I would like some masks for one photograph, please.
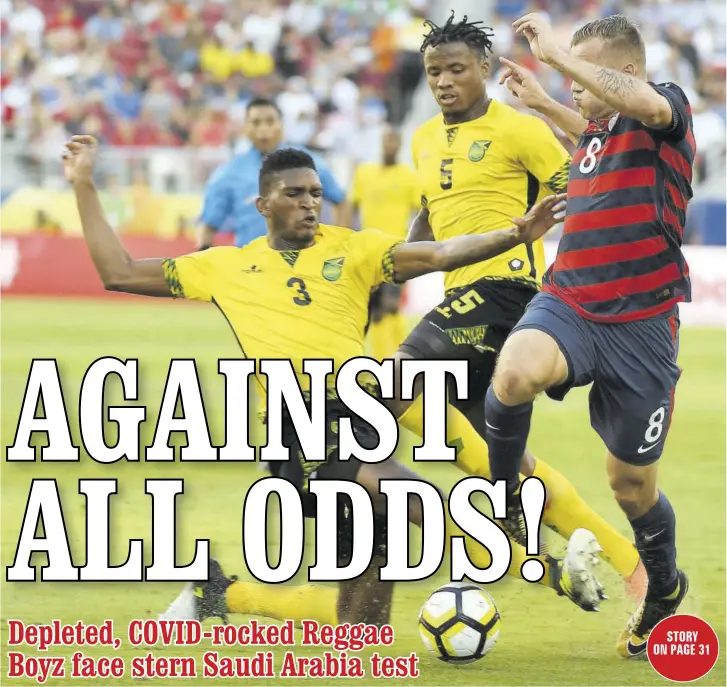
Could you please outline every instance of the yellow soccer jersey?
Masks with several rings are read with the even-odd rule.
[[[260,237],[244,247],[218,247],[164,261],[167,281],[174,296],[194,300],[212,302],[224,313],[247,359],[290,359],[303,389],[309,389],[309,379],[302,371],[302,360],[314,358],[334,359],[334,371],[349,359],[364,354],[364,330],[367,320],[370,291],[384,281],[393,282],[393,251],[400,242],[397,238],[375,229],[358,232],[336,226],[320,225],[314,246],[298,251],[278,251],[269,247],[267,237]],[[329,375],[329,387],[335,386],[335,375]],[[261,375],[257,378],[265,389],[265,377]]]
[[[429,211],[429,220],[436,240],[487,232],[512,226],[512,219],[523,215],[538,197],[547,193],[564,191],[567,184],[569,155],[544,121],[493,100],[484,116],[458,125],[446,126],[441,114],[427,122],[415,132],[412,143],[412,155],[419,177],[422,199]],[[445,286],[447,290],[467,285],[483,278],[515,278],[540,283],[545,266],[542,240],[528,246],[520,245],[498,257],[445,274]]]
[[[399,164],[388,166],[380,164],[362,164],[356,169],[350,201],[360,207],[362,228],[377,228],[405,239],[413,214],[420,209],[421,196],[416,172],[409,165]]]

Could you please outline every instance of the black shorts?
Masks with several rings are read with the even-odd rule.
[[[675,390],[681,371],[677,363],[679,324],[678,311],[631,322],[605,323],[587,320],[553,294],[540,293],[515,329],[535,329],[545,332],[556,341],[567,362],[569,375],[565,383],[547,390],[548,397],[561,401],[572,388],[592,384],[589,396],[591,424],[611,453],[624,462],[641,466],[655,462],[661,456],[672,419]]]
[[[342,416],[351,417],[352,430],[357,441],[363,448],[372,449],[378,445],[379,438],[377,433],[371,425],[351,413],[340,401],[329,399],[326,403],[326,456],[322,456],[320,460],[304,460],[299,440],[291,419],[285,416],[283,420],[283,445],[290,448],[291,461],[270,461],[268,465],[273,475],[290,481],[300,492],[302,498],[304,517],[309,518],[316,518],[316,496],[310,493],[308,488],[310,480],[319,479],[356,481],[357,475],[363,463],[351,456],[348,460],[339,460],[338,422]],[[344,561],[350,560],[352,549],[353,518],[349,498],[341,495],[338,505],[338,545],[339,557]],[[375,519],[375,556],[385,556],[386,538],[385,517],[381,516]]]
[[[469,361],[468,400],[458,401],[452,393],[452,404],[463,412],[483,401],[492,377],[497,357],[507,337],[523,315],[528,304],[537,293],[536,287],[528,283],[511,280],[482,279],[467,286],[448,292],[443,302],[425,316],[409,335],[399,349],[418,359],[465,359]]]

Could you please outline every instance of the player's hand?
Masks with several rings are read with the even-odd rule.
[[[499,83],[506,85],[509,91],[523,103],[526,107],[537,110],[550,99],[533,72],[503,57],[498,58],[505,68],[503,73],[500,78]]]
[[[542,237],[551,227],[563,220],[565,216],[566,201],[567,193],[547,196],[533,206],[529,212],[522,218],[515,218],[513,222],[517,229],[518,238],[524,243],[531,243]]]
[[[63,168],[66,179],[72,184],[76,184],[80,182],[91,182],[98,148],[98,142],[94,137],[85,135],[78,135],[72,137],[66,144],[62,156]]]
[[[528,40],[532,54],[539,60],[552,66],[557,64],[562,51],[558,45],[552,28],[548,21],[536,13],[529,13],[513,22],[516,35],[523,35]]]

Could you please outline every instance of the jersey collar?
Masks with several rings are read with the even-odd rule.
[[[615,125],[620,115],[620,112],[616,112],[608,118],[596,120],[590,120],[584,133],[595,133],[607,131],[611,131]]]

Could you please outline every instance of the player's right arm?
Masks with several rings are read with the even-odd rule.
[[[97,142],[92,136],[74,136],[67,144],[63,156],[64,174],[73,187],[80,215],[84,237],[92,259],[106,290],[158,297],[179,297],[207,301],[211,300],[210,283],[215,268],[210,252],[196,253],[175,259],[134,259],[127,252],[106,218],[92,180],[93,169],[98,146]]]
[[[581,135],[587,126],[587,121],[574,110],[559,103],[548,95],[539,83],[534,73],[527,69],[501,56],[500,61],[506,68],[500,79],[500,84],[505,84],[509,91],[519,99],[525,106],[538,112],[552,121],[558,128],[564,132],[573,143],[577,144]]]
[[[63,156],[64,174],[73,187],[81,220],[84,237],[92,259],[106,290],[161,297],[170,297],[174,296],[165,275],[163,260],[159,259],[136,260],[130,256],[106,219],[100,200],[92,180],[93,171],[98,145],[97,141],[91,136],[74,136],[67,144]]]

